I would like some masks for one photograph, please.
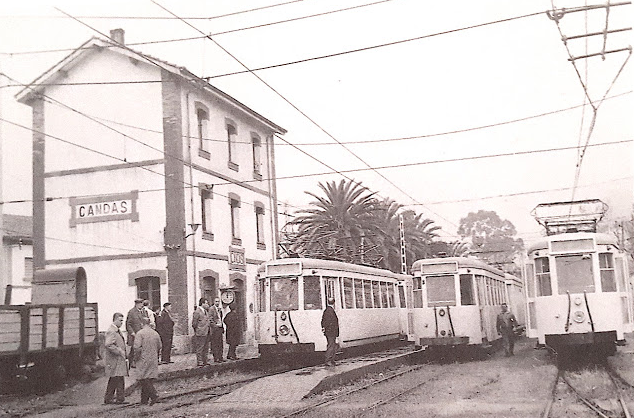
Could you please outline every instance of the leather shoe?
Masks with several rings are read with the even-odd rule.
[[[151,406],[157,403],[160,403],[160,399],[157,397],[158,398],[150,399],[149,404],[149,406]]]
[[[122,400],[120,401],[115,401],[112,403],[120,405],[125,405],[130,404],[130,402]]]

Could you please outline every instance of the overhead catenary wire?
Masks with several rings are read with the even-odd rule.
[[[329,132],[309,116],[256,73],[251,70],[239,59],[210,36],[208,34],[206,37],[249,72],[272,91],[279,97],[297,111],[310,122],[329,137],[339,144],[348,152],[368,167],[372,167],[363,159],[343,144]],[[418,202],[414,198],[393,182],[376,170],[372,170],[402,193],[413,201]],[[154,0],[150,0],[155,4],[171,15],[176,17],[178,16]],[[179,19],[184,23],[200,33],[203,34],[205,33],[190,23],[182,19]],[[430,210],[432,213],[451,224],[457,227],[455,224],[441,215]]]
[[[539,153],[564,151],[577,149],[577,146],[521,151],[508,153],[491,154],[476,156],[408,163],[353,169],[331,171],[327,172],[282,176],[276,177],[276,180],[283,180],[319,176],[338,174],[342,175],[346,173],[359,172],[374,170],[399,168],[423,165],[436,164],[493,158],[506,157]],[[0,121],[4,122],[17,127],[39,133],[72,146],[76,146],[87,151],[91,151],[103,156],[115,159],[122,162],[123,160],[119,158],[97,150],[81,145],[72,142],[59,137],[48,134],[7,119],[0,117]],[[602,143],[590,144],[589,147],[594,147],[616,145],[634,142],[634,139],[630,140],[615,141]],[[44,199],[47,201],[62,199],[66,199],[70,197],[90,197],[99,196],[96,194],[50,197]],[[16,200],[0,202],[0,204],[33,202],[33,200],[21,199]],[[152,189],[139,190],[139,193],[146,192],[157,192],[164,191],[164,188],[154,188]],[[221,182],[212,184],[213,186],[234,185],[234,182]],[[261,180],[248,180],[238,181],[238,183],[260,182],[269,178]],[[200,186],[185,183],[184,186],[191,188],[197,188]],[[229,197],[219,193],[214,190],[214,193],[224,197]],[[287,204],[292,207],[295,205]],[[135,162],[129,162],[131,165]],[[155,172],[151,171],[156,174],[161,174]]]
[[[624,61],[601,99],[595,104],[589,92],[587,78],[585,82],[576,64],[576,60],[571,51],[567,42],[568,38],[564,34],[560,22],[566,13],[582,11],[586,12],[586,26],[587,24],[587,11],[595,9],[602,8],[606,8],[606,19],[604,33],[603,54],[605,54],[607,36],[609,12],[611,6],[629,5],[632,2],[623,2],[611,4],[608,0],[607,4],[603,5],[585,6],[580,8],[570,9],[558,9],[555,7],[554,0],[551,1],[552,12],[547,12],[548,17],[555,22],[558,31],[572,65],[586,97],[592,109],[592,118],[590,122],[584,146],[579,152],[578,159],[575,168],[575,172],[571,196],[571,201],[574,201],[577,187],[586,150],[589,145],[596,122],[599,108],[616,82],[631,57],[632,51],[631,45],[621,51],[629,50],[629,54]],[[582,114],[582,125],[584,116]],[[587,75],[587,66],[586,68],[586,77]],[[570,211],[573,211],[571,206]],[[583,58],[588,59],[588,57]]]

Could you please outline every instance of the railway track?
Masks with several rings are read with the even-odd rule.
[[[262,378],[283,373],[293,369],[288,369],[279,371],[263,373],[247,378],[216,384],[207,385],[190,390],[181,391],[159,397],[158,410],[163,412],[194,405],[220,397],[229,393],[246,384]],[[113,405],[101,414],[105,416],[114,411],[125,410],[132,410],[145,407],[146,406],[138,402],[122,405]]]
[[[608,364],[604,363],[598,366],[596,370],[583,372],[583,378],[576,377],[570,372],[563,370],[559,370],[554,382],[552,390],[552,396],[542,414],[541,418],[557,418],[573,415],[569,410],[572,403],[576,402],[583,405],[597,416],[603,418],[612,418],[617,417],[632,418],[623,395],[623,386],[631,388]],[[596,396],[603,392],[604,396]],[[610,394],[606,400],[605,394]]]
[[[338,394],[319,401],[291,412],[279,418],[285,418],[296,417],[316,411],[324,407],[331,405],[336,402],[345,400],[347,397],[383,383],[402,376],[414,371],[421,369],[424,365],[413,366],[404,371],[396,372],[384,377],[364,385]],[[437,377],[433,378],[426,380],[379,400],[361,409],[355,416],[360,416],[375,408],[388,403],[432,381]]]

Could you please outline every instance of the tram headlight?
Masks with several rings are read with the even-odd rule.
[[[582,302],[582,301],[580,297],[576,297],[574,301],[574,303],[576,306],[580,306]]]
[[[575,311],[572,316],[572,318],[575,322],[580,323],[582,323],[585,319],[585,315],[583,311]]]
[[[445,311],[444,309],[440,309],[438,313],[441,317],[445,316]]]
[[[441,330],[440,332],[441,336],[445,337],[444,336],[446,335],[446,331],[445,330]]]
[[[290,331],[287,325],[282,325],[279,327],[279,331],[280,335],[285,336],[289,334],[290,332]]]
[[[280,319],[282,320],[286,320],[287,316],[288,315],[284,312],[283,311],[280,315]]]

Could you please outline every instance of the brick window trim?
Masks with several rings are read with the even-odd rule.
[[[202,237],[203,240],[214,241],[214,234],[210,232],[204,231],[203,230]]]
[[[242,244],[242,239],[233,237],[232,240],[232,245],[237,245],[241,246]]]
[[[210,152],[203,149],[198,149],[198,155],[203,158],[209,160],[210,160]]]
[[[266,244],[264,243],[258,242],[257,245],[257,249],[262,250],[266,250]]]
[[[238,164],[231,161],[228,161],[228,168],[234,171],[238,172],[239,170],[239,166]]]

